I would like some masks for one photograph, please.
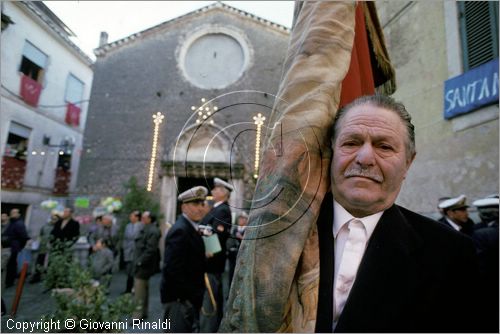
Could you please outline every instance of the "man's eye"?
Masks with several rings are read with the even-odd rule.
[[[387,151],[391,151],[393,150],[392,146],[384,144],[383,144],[379,146],[382,150]]]
[[[349,141],[345,142],[341,145],[343,146],[352,147],[357,145],[357,142],[353,141]]]

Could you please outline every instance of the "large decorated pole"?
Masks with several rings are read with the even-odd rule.
[[[341,102],[346,104],[359,95],[372,94],[377,84],[394,89],[394,74],[388,60],[373,4],[349,2],[326,1],[310,2],[296,2],[294,22],[281,85],[269,124],[273,126],[266,138],[266,145],[263,151],[256,190],[249,219],[250,223],[238,255],[236,270],[220,332],[274,332],[278,331],[313,332],[315,327],[319,277],[319,253],[316,223],[323,198],[330,186],[329,172],[331,157],[330,139],[333,120]],[[376,59],[375,66],[371,66],[370,58]],[[367,27],[371,24],[377,27]]]

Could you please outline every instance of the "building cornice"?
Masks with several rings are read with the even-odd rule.
[[[30,1],[22,1],[18,2],[12,2],[16,5],[23,9],[33,17],[37,19],[38,23],[42,24],[58,39],[65,45],[83,62],[90,67],[93,63],[92,59],[87,55],[74,43],[69,38],[70,34],[62,29],[42,12],[41,10]]]
[[[177,23],[190,17],[216,10],[222,10],[226,12],[232,13],[251,20],[272,29],[277,32],[289,35],[291,30],[284,26],[270,21],[255,15],[220,2],[216,2],[209,5],[183,15],[164,22],[152,27],[133,34],[113,42],[104,45],[94,49],[94,53],[97,57],[105,55],[108,52],[115,49],[120,46],[127,44],[145,35],[153,33],[166,27]]]

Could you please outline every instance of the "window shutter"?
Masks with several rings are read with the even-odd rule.
[[[498,9],[498,3],[493,1],[464,1],[458,3],[461,31],[463,55],[464,72],[478,66],[498,57],[498,19],[497,15]]]

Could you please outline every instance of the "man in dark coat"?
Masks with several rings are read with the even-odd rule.
[[[6,270],[5,287],[7,288],[13,285],[17,275],[17,266],[18,268],[17,259],[18,255],[24,247],[29,239],[24,222],[20,214],[19,209],[15,208],[10,211],[10,220],[2,235],[2,248],[4,245],[4,239],[10,250],[10,255],[7,264]]]
[[[149,211],[142,212],[141,221],[143,227],[139,233],[135,243],[134,268],[134,286],[135,300],[140,306],[140,310],[132,315],[134,319],[144,319],[148,317],[149,289],[149,278],[158,271],[159,263],[159,242],[161,233],[156,223],[156,217]]]
[[[484,330],[487,332],[499,332],[499,197],[488,197],[473,202],[473,205],[477,207],[482,222],[480,223],[482,227],[476,229],[472,234],[472,238],[476,247],[476,252],[478,257],[480,272],[480,281],[477,293],[479,297],[479,302],[477,306],[480,310],[481,323],[485,325]]]
[[[63,212],[61,219],[55,223],[54,227],[51,233],[54,238],[53,241],[54,244],[60,247],[69,247],[73,245],[77,240],[80,234],[80,226],[78,222],[72,218],[73,210],[70,208],[66,207]]]
[[[199,330],[199,312],[201,308],[205,286],[204,280],[205,266],[205,249],[203,241],[198,229],[198,224],[206,213],[204,203],[208,190],[202,186],[198,186],[181,193],[177,199],[182,202],[181,208],[182,213],[169,231],[165,239],[164,262],[160,289],[161,301],[165,306],[165,318],[170,320],[170,332],[194,332]]]
[[[204,296],[203,305],[200,321],[201,332],[213,333],[217,331],[223,315],[223,301],[222,275],[225,269],[225,265],[227,257],[226,252],[226,243],[229,237],[232,224],[232,220],[231,211],[228,202],[233,187],[228,183],[218,178],[214,178],[214,187],[211,192],[213,197],[214,203],[213,207],[203,220],[200,225],[210,226],[213,232],[216,233],[221,247],[221,251],[214,254],[207,254],[208,258],[207,263],[207,273],[210,284],[210,291],[207,289]],[[211,296],[211,292],[215,299],[215,303]]]
[[[474,229],[474,222],[469,218],[468,211],[468,206],[466,203],[466,195],[461,195],[454,198],[447,199],[439,203],[438,207],[443,213],[443,217],[439,220],[446,225],[456,230],[469,236],[471,236]]]
[[[402,104],[384,96],[370,96],[358,99],[338,112],[334,125],[332,138],[333,158],[331,166],[331,184],[333,196],[325,197],[318,221],[320,272],[316,325],[316,332],[450,332],[467,332],[481,329],[474,310],[477,306],[473,289],[463,289],[474,285],[477,274],[477,264],[471,239],[436,222],[394,204],[407,173],[415,156],[414,128],[411,122],[411,117]]]

